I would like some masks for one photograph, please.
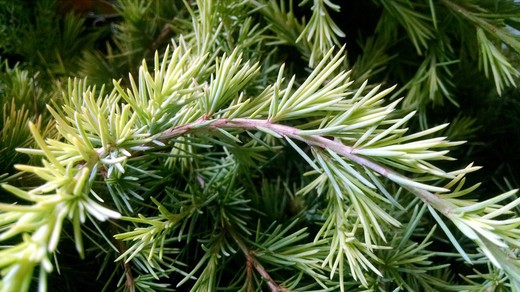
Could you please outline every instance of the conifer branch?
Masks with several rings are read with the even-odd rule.
[[[444,188],[426,185],[415,181],[379,164],[375,163],[369,159],[357,154],[359,150],[345,145],[340,142],[329,139],[320,135],[304,135],[300,134],[301,130],[293,127],[278,124],[274,124],[266,120],[236,118],[231,120],[225,119],[219,119],[211,120],[201,119],[193,123],[165,131],[159,136],[158,140],[165,141],[189,133],[195,133],[202,131],[220,129],[237,129],[244,131],[257,129],[270,134],[278,138],[286,137],[301,141],[312,147],[317,147],[335,152],[341,155],[349,160],[374,171],[386,178],[399,184],[412,193],[416,195],[429,206],[439,211],[448,218],[456,223],[456,226],[472,239],[476,240],[480,247],[486,251],[493,250],[493,253],[485,253],[492,259],[495,257],[504,257],[501,251],[488,245],[491,244],[499,246],[503,244],[498,241],[494,243],[472,236],[468,228],[473,228],[470,220],[465,223],[460,222],[452,213],[462,209],[455,204],[431,192],[448,192],[449,188]],[[462,174],[475,169],[470,167],[465,171],[461,171],[456,181],[460,180]],[[500,197],[509,197],[517,191],[512,191]],[[459,249],[463,256],[470,261],[463,250]],[[510,243],[517,244],[515,239],[511,239]],[[492,260],[499,267],[501,266],[498,261]],[[497,235],[488,235],[488,238],[497,237]],[[507,269],[516,269],[514,264]],[[514,226],[520,219],[512,222]],[[481,203],[482,207],[490,204]],[[442,228],[447,232],[450,233],[446,228]],[[435,212],[431,208],[430,212]],[[470,205],[464,208],[470,208]],[[456,245],[459,243],[452,242]]]

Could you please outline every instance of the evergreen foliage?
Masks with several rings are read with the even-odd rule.
[[[425,0],[328,1],[228,0],[171,1],[161,0],[81,1],[77,2],[42,0],[31,6],[24,2],[0,0],[0,49],[3,64],[0,73],[1,122],[0,153],[2,187],[0,209],[0,291],[218,291],[520,291],[520,225],[518,187],[519,100],[517,88],[520,41],[513,29],[520,27],[520,4],[513,1]],[[489,165],[488,170],[479,171],[473,160]],[[511,147],[497,147],[506,138]]]

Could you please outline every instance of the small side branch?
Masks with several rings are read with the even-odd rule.
[[[125,283],[126,288],[127,286],[128,291],[133,292],[135,291],[135,284],[133,276],[131,270],[131,266],[129,263],[125,263],[124,266],[126,280]]]
[[[157,38],[156,38],[152,44],[149,49],[149,54],[153,54],[158,50],[161,45],[167,41],[172,33],[171,25],[169,24],[165,24],[167,25],[164,25],[160,33]]]
[[[130,292],[134,292],[135,290],[135,280],[132,274],[132,265],[128,262],[124,262],[123,266],[124,270],[125,278],[125,286],[128,290]],[[116,243],[120,254],[122,254],[126,251],[126,247],[124,243],[120,240],[117,240]]]
[[[254,251],[249,249],[239,236],[232,230],[228,231],[232,237],[239,246],[246,258],[246,265],[247,271],[246,269],[248,280],[248,291],[252,291],[252,285],[251,276],[253,267],[266,281],[268,285],[272,292],[277,292],[288,291],[276,283],[265,269],[257,260],[254,255]]]

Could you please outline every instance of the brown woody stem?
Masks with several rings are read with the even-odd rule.
[[[265,269],[257,260],[254,255],[254,251],[249,249],[240,237],[231,227],[228,232],[238,245],[244,254],[246,258],[246,264],[248,280],[248,291],[252,291],[252,282],[250,278],[251,276],[251,271],[253,268],[266,280],[269,287],[272,292],[279,292],[286,291],[286,289],[277,284],[274,280]]]

